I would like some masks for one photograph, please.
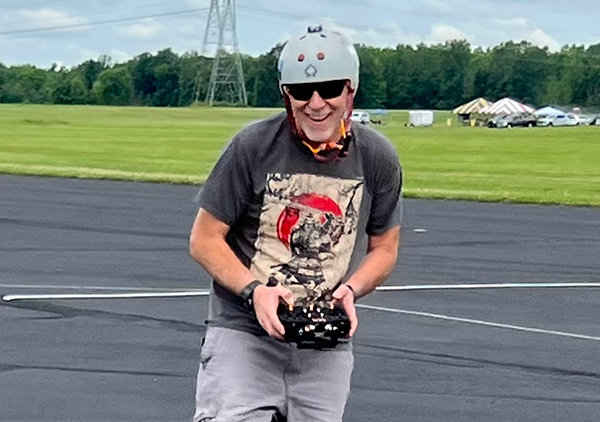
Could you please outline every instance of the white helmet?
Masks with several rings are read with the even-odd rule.
[[[315,28],[308,27],[308,32],[303,36],[290,39],[282,50],[278,64],[280,90],[283,85],[320,82],[345,79],[350,80],[350,86],[355,92],[358,87],[359,81],[359,58],[354,46],[339,32],[324,30],[321,25]]]

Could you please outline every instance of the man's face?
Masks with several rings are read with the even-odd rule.
[[[346,81],[330,81],[321,83],[289,85],[285,88],[290,99],[291,107],[297,128],[302,133],[311,141],[321,143],[336,141],[340,138],[340,123],[349,108],[350,93]]]

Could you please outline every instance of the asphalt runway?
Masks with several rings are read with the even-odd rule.
[[[345,421],[442,421],[446,422],[539,421],[597,421],[600,409],[600,288],[521,289],[377,292],[359,302],[377,309],[359,309],[360,326],[355,339],[355,369]],[[206,297],[157,299],[0,301],[0,421],[190,421],[193,410],[195,377],[206,312]],[[0,295],[87,292],[114,292],[124,288],[148,291],[208,288],[209,278],[188,256],[188,235],[194,216],[197,187],[140,183],[0,176]],[[452,201],[406,200],[401,258],[387,285],[420,285],[466,283],[525,283],[600,282],[600,209],[475,203]]]

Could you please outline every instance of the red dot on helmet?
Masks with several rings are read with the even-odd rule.
[[[304,54],[300,54],[298,57],[298,61],[301,62],[303,62],[305,60],[305,56]]]
[[[320,60],[324,60],[325,56],[325,54],[321,52],[320,51],[317,55],[317,59]]]

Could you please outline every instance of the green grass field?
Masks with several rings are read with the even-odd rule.
[[[202,183],[228,140],[246,123],[280,112],[273,109],[150,108],[70,106],[0,105],[0,172],[4,173],[152,181],[180,183]],[[405,195],[414,197],[600,206],[600,127],[509,129],[490,129],[453,126],[446,127],[447,112],[437,112],[434,128],[406,128],[407,113],[398,111],[388,116],[384,126],[375,126],[391,139],[399,151],[405,174]]]

